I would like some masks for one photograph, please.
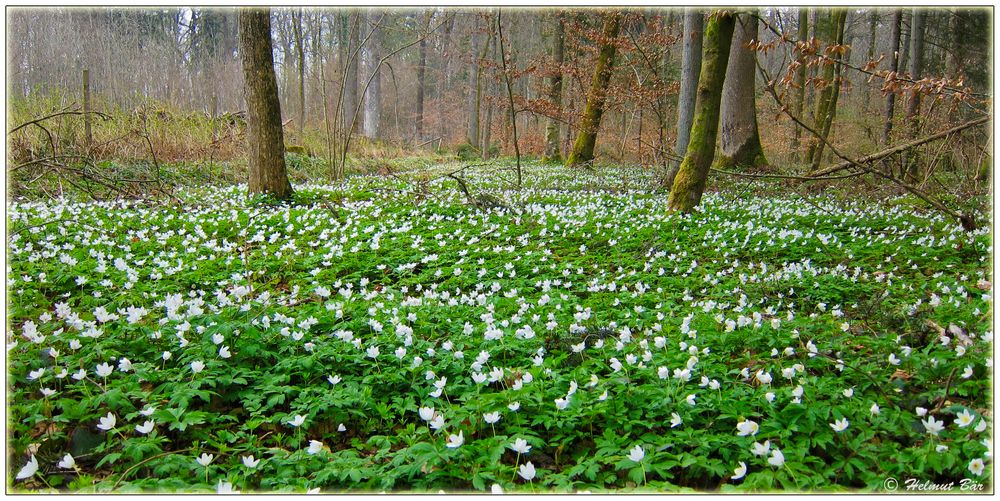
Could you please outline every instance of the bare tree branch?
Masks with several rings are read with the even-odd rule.
[[[775,81],[771,79],[766,70],[758,59],[757,66],[765,81],[765,88],[775,101],[780,109],[784,113],[810,133],[826,144],[830,151],[843,160],[847,168],[857,168],[887,180],[903,188],[948,215],[959,221],[965,231],[971,231],[976,229],[975,219],[969,214],[962,214],[948,207],[938,200],[918,188],[879,169],[874,169],[858,160],[851,159],[838,150],[823,136],[803,122],[800,118],[793,115],[778,96],[774,88]],[[822,173],[830,173],[829,168],[812,173],[808,176],[814,178]],[[982,117],[981,124],[987,121],[992,117]],[[940,137],[945,137],[950,134],[945,134]],[[889,155],[884,155],[877,158],[882,158]],[[928,142],[924,141],[918,144]]]
[[[96,115],[106,120],[111,118],[110,116],[104,113],[97,111],[83,111],[76,109],[69,109],[67,108],[56,112],[37,118],[28,121],[19,125],[8,131],[8,135],[17,131],[30,125],[36,125],[46,120],[60,116],[69,115],[82,115],[91,114]]]

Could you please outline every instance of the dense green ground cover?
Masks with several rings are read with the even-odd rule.
[[[990,227],[970,235],[942,217],[903,205],[817,197],[709,194],[697,215],[667,214],[665,193],[649,190],[648,172],[623,168],[588,173],[532,165],[522,191],[509,190],[510,173],[482,167],[465,172],[473,186],[502,203],[486,210],[468,205],[453,181],[422,172],[393,177],[358,176],[338,185],[299,185],[298,204],[274,206],[246,200],[240,187],[187,190],[179,204],[24,202],[8,204],[8,479],[19,489],[67,488],[74,491],[306,491],[445,491],[762,490],[881,490],[888,478],[956,482],[966,478],[992,489],[992,303]]]

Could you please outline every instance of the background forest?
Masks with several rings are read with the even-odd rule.
[[[682,73],[685,33],[699,45],[705,19],[686,21],[682,9],[631,9],[623,12],[619,30],[611,38],[602,34],[604,14],[594,9],[276,9],[272,11],[274,57],[287,144],[300,148],[289,150],[334,163],[350,127],[356,139],[347,149],[354,169],[378,169],[378,161],[420,151],[472,158],[514,154],[510,110],[513,105],[520,153],[540,157],[566,159],[577,135],[601,46],[611,44],[615,49],[596,149],[600,161],[665,166],[682,156],[678,119],[685,117]],[[816,141],[779,110],[786,104],[809,124],[816,124],[828,89],[838,88],[828,139],[849,155],[868,153],[981,116],[988,108],[991,15],[987,9],[846,9],[765,8],[732,46],[752,57],[738,78],[729,78],[732,125],[722,124],[721,148],[758,121],[763,156],[756,160],[785,166],[808,162]],[[234,9],[171,8],[167,9],[13,9],[10,14],[8,83],[13,124],[58,108],[82,104],[81,78],[88,70],[91,108],[108,115],[93,125],[92,153],[102,159],[175,161],[240,159],[243,152],[241,112],[244,108]],[[958,165],[974,170],[988,163],[982,128],[972,146],[958,136],[951,138],[941,159],[947,171]],[[42,130],[31,128],[11,137],[11,154],[19,160],[29,159],[49,139]],[[60,145],[80,145],[84,132],[77,117],[64,117],[54,131]],[[765,75],[775,81],[780,103],[764,91]],[[826,148],[823,165],[839,160]],[[339,177],[343,168],[329,168],[329,175]],[[696,83],[697,70],[686,78]],[[844,63],[832,65],[826,55]]]

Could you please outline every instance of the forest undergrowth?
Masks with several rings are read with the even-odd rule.
[[[528,162],[523,189],[516,190],[508,161],[470,166],[457,175],[470,187],[469,196],[448,176],[464,165],[413,163],[331,184],[300,177],[294,202],[280,205],[247,196],[244,185],[181,183],[169,199],[101,201],[33,196],[9,201],[7,311],[8,480],[15,490],[89,492],[346,492],[447,492],[876,491],[904,489],[907,478],[992,491],[992,216],[985,196],[962,199],[981,224],[975,233],[903,194],[853,184],[816,194],[804,185],[723,179],[689,216],[666,211],[667,193],[655,187],[650,169],[630,166],[573,170]]]

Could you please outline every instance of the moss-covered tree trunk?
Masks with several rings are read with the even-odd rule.
[[[239,50],[244,77],[245,98],[247,105],[247,145],[249,178],[248,182],[250,194],[265,193],[280,199],[288,199],[293,193],[286,171],[281,114],[276,77],[274,70],[271,37],[270,13],[268,9],[248,8],[239,10],[238,20],[239,32]]]
[[[553,75],[550,79],[548,90],[548,98],[556,109],[561,109],[562,93],[562,67],[564,56],[564,29],[562,20],[557,12],[551,17],[552,31],[552,43]],[[543,161],[562,162],[559,137],[561,122],[551,117],[546,127],[546,145]]]
[[[815,138],[811,141],[807,156],[811,171],[818,169],[825,146],[825,141],[828,137],[835,117],[841,82],[842,66],[837,63],[841,58],[835,54],[832,59],[825,62],[821,77],[826,86],[822,90],[817,101],[816,107],[814,129],[820,134],[821,138]],[[830,11],[827,27],[826,41],[831,41],[838,47],[843,46],[847,9],[834,9]]]
[[[734,167],[753,167],[767,164],[759,136],[755,99],[756,50],[747,45],[757,40],[758,26],[758,19],[750,14],[739,14],[737,18],[731,45],[725,81],[722,92],[719,146],[719,156],[716,160],[716,167],[724,169]]]
[[[576,140],[567,161],[567,165],[573,166],[593,160],[597,134],[602,116],[607,95],[607,90],[613,71],[616,46],[610,41],[618,36],[621,22],[621,14],[617,12],[609,12],[605,18],[602,33],[603,41],[595,67],[585,107]]]
[[[668,210],[688,212],[699,204],[704,191],[715,152],[720,113],[721,97],[735,24],[735,18],[730,11],[716,11],[711,16],[705,30],[704,52],[698,87],[695,116],[687,151],[669,193]]]

